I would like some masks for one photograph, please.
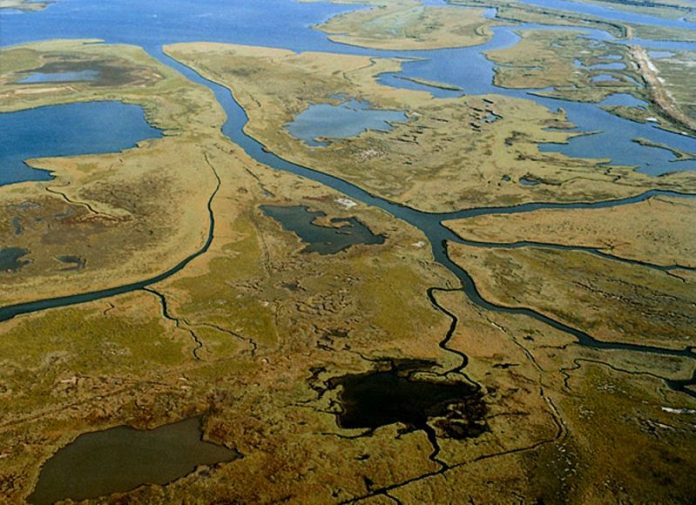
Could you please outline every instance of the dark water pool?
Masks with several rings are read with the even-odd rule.
[[[316,219],[327,216],[323,211],[311,211],[307,206],[279,206],[265,205],[260,207],[264,213],[281,223],[284,228],[297,234],[307,245],[302,252],[316,252],[323,255],[334,254],[357,244],[382,244],[385,239],[385,235],[376,235],[363,223],[354,217],[344,218],[332,218],[330,222],[332,226],[326,226],[315,224]]]
[[[337,422],[342,429],[373,429],[395,423],[402,423],[411,429],[431,430],[434,426],[446,437],[459,439],[476,437],[488,429],[485,419],[486,407],[479,389],[465,382],[449,382],[436,378],[417,375],[419,371],[427,368],[422,362],[406,362],[393,364],[389,369],[371,371],[366,373],[347,375],[331,379],[328,384],[329,389],[341,388],[339,395],[341,411],[337,416]]]
[[[27,255],[29,251],[25,249],[16,247],[8,247],[6,248],[0,248],[0,274],[4,272],[12,272],[18,270],[29,261],[21,258]]]
[[[200,418],[192,418],[143,432],[126,426],[80,435],[76,440],[60,450],[43,465],[37,485],[28,501],[34,505],[48,505],[63,499],[81,500],[131,490],[143,484],[166,484],[191,472],[199,465],[212,465],[233,460],[239,457],[238,452],[201,440]]]

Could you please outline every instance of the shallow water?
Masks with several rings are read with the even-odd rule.
[[[308,145],[317,147],[329,145],[322,138],[341,138],[352,137],[367,130],[386,131],[392,130],[391,122],[403,122],[407,120],[407,116],[403,112],[390,110],[372,109],[366,101],[350,100],[338,105],[326,104],[313,104],[295,117],[286,127],[291,134],[297,138],[301,139]]]
[[[675,28],[696,30],[696,23],[687,22],[681,19],[671,19],[654,16],[647,14],[632,13],[628,11],[619,9],[615,9],[598,5],[567,0],[520,0],[524,3],[552,9],[569,11],[598,17],[614,21],[626,21],[637,24],[643,24],[671,28]]]
[[[620,106],[633,107],[646,108],[648,103],[631,95],[623,93],[617,93],[609,96],[605,99],[598,105],[603,106]]]
[[[115,152],[135,146],[141,140],[161,137],[161,132],[147,124],[141,107],[110,101],[103,101],[50,106],[9,113],[0,113],[0,185],[33,180],[48,180],[52,178],[49,172],[31,168],[25,163],[26,159],[54,156],[89,154]]]
[[[611,82],[620,83],[621,81],[614,76],[610,74],[599,74],[591,77],[591,81],[596,82]]]
[[[83,71],[67,72],[55,72],[51,73],[37,72],[32,73],[28,76],[18,81],[21,84],[34,83],[57,82],[93,81],[97,80],[100,76],[100,72],[93,70],[81,70]]]
[[[81,435],[50,458],[42,467],[37,485],[28,501],[34,505],[48,505],[63,499],[81,500],[130,490],[143,484],[164,484],[190,473],[199,465],[212,465],[237,459],[237,452],[215,444],[201,440],[200,418],[193,418],[146,431],[142,431],[123,426]]]
[[[653,50],[654,51],[649,51],[649,57],[652,59],[661,59],[668,58],[674,56],[674,52],[669,51],[665,51]]]
[[[627,66],[623,63],[613,62],[615,63],[602,63],[594,64],[588,67],[593,70],[598,70],[602,69],[607,70],[624,70]]]
[[[331,218],[330,223],[334,226],[325,226],[314,223],[317,219],[326,217],[326,214],[320,211],[311,211],[305,206],[282,206],[264,205],[260,207],[264,213],[281,223],[284,228],[297,234],[307,245],[302,252],[316,252],[323,255],[334,254],[358,244],[382,244],[386,238],[382,235],[376,235],[364,224],[355,217],[345,218]]]
[[[568,112],[570,120],[584,131],[603,131],[581,145],[573,138],[568,145],[547,144],[544,149],[574,156],[596,157],[596,146],[617,146],[617,156],[608,156],[617,164],[624,164],[628,160],[640,170],[652,175],[678,170],[696,169],[696,161],[674,162],[674,157],[636,144],[627,135],[617,134],[629,121],[621,119],[604,126],[607,115],[594,104],[573,104],[532,96],[525,90],[505,90],[492,85],[493,65],[482,53],[487,50],[507,47],[516,43],[520,37],[514,32],[523,29],[569,29],[550,25],[525,24],[515,27],[495,27],[494,36],[487,44],[467,48],[426,51],[379,51],[334,43],[312,26],[338,13],[356,8],[345,5],[295,2],[290,0],[268,0],[261,5],[242,0],[203,0],[194,4],[186,0],[97,2],[89,0],[61,0],[43,11],[29,14],[9,14],[0,11],[0,22],[3,26],[0,42],[4,45],[28,41],[37,38],[100,38],[107,41],[139,44],[155,55],[160,55],[160,45],[167,43],[204,40],[289,48],[297,51],[313,50],[385,56],[422,57],[426,60],[405,63],[401,75],[459,86],[468,94],[500,93],[534,100],[553,109],[561,107]],[[680,150],[696,152],[696,140],[676,134],[666,135],[650,124],[643,124],[638,135],[657,143],[669,144]],[[426,90],[438,97],[459,96],[462,92],[434,88],[404,80],[393,74],[384,74],[379,82],[401,88]],[[694,43],[635,41],[616,41],[623,43],[641,42],[652,48],[696,47]],[[608,33],[599,30],[580,29],[588,36],[596,40],[614,40]],[[574,6],[582,11],[582,4],[554,2],[565,7]],[[658,24],[665,22],[682,26],[679,21],[667,21],[656,18]],[[487,16],[495,16],[495,9],[487,9]],[[613,10],[611,15],[629,16]]]
[[[0,274],[7,272],[13,272],[18,270],[28,262],[27,260],[23,260],[22,258],[27,255],[29,251],[25,249],[16,247],[9,247],[5,248],[0,248]]]
[[[632,166],[647,174],[655,176],[674,171],[687,170],[696,170],[696,161],[677,161],[673,153],[638,145],[632,139],[639,137],[649,139],[656,143],[666,144],[687,152],[696,152],[696,138],[665,131],[652,124],[641,124],[617,117],[603,110],[596,104],[575,102],[532,95],[536,90],[498,88],[493,84],[494,64],[484,56],[483,52],[508,47],[520,40],[514,30],[506,27],[493,28],[494,38],[485,45],[467,48],[442,50],[438,52],[441,57],[404,63],[404,74],[416,78],[437,80],[460,86],[466,94],[484,94],[493,93],[534,100],[552,110],[563,109],[569,120],[577,126],[576,131],[598,132],[593,135],[572,138],[567,144],[541,144],[541,151],[560,152],[569,156],[608,159],[614,164]],[[607,33],[596,30],[584,30],[585,34],[597,40],[610,40]],[[461,94],[440,90],[431,90],[434,96],[446,97]],[[523,25],[537,29],[563,28],[544,25]],[[398,85],[398,79],[388,80],[389,84]]]

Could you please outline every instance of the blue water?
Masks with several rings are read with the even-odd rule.
[[[615,76],[608,74],[599,74],[591,77],[591,81],[596,82],[614,82],[618,83],[622,81],[618,80]]]
[[[670,19],[644,14],[638,14],[608,7],[565,0],[520,0],[527,4],[585,14],[612,21],[624,21],[636,24],[641,24],[657,26],[668,28],[676,28],[696,30],[696,23],[692,23],[679,19]]]
[[[520,90],[499,88],[493,84],[494,64],[484,56],[483,52],[512,46],[520,39],[515,30],[505,27],[497,27],[493,29],[495,35],[492,40],[481,46],[437,51],[439,57],[423,60],[404,62],[403,74],[412,77],[442,81],[461,87],[464,94],[498,94],[534,100],[552,110],[562,109],[578,131],[599,132],[590,136],[575,137],[566,144],[546,144],[539,146],[542,151],[557,152],[576,157],[609,159],[614,164],[636,167],[640,172],[655,176],[680,170],[696,170],[696,161],[677,161],[673,154],[664,150],[637,145],[632,139],[641,137],[688,152],[696,152],[696,138],[666,131],[653,124],[642,124],[619,118],[601,109],[601,105],[610,105],[607,101],[597,104],[580,103],[534,95],[538,90]],[[595,30],[582,30],[585,35],[597,40],[613,40],[606,32]],[[458,96],[463,93],[436,89],[430,89],[431,94],[440,97]],[[555,27],[548,25],[524,25],[536,29],[563,29],[568,27]],[[398,86],[401,80],[393,78],[389,80],[383,78],[382,82]],[[627,98],[615,99],[628,106]],[[637,106],[646,105],[635,98]]]
[[[167,43],[198,41],[215,41],[288,48],[299,51],[312,50],[356,52],[356,48],[334,44],[321,32],[311,29],[311,25],[321,22],[339,13],[354,9],[356,7],[323,3],[303,3],[292,0],[265,0],[261,2],[245,0],[163,0],[152,1],[132,0],[103,1],[95,0],[59,0],[42,11],[28,14],[12,14],[0,11],[0,43],[6,46],[39,39],[65,38],[96,38],[111,42],[135,44],[151,50]]]
[[[649,57],[654,60],[655,59],[661,59],[668,58],[674,56],[674,53],[670,51],[663,51],[655,50],[653,51],[649,51]]]
[[[588,67],[589,68],[594,70],[598,70],[602,69],[607,70],[624,70],[627,66],[623,63],[614,62],[616,63],[602,63],[594,64]]]
[[[622,106],[640,108],[646,108],[647,104],[646,102],[635,97],[631,95],[622,93],[617,93],[611,95],[604,100],[598,105],[603,106]]]
[[[638,149],[632,148],[630,144],[638,145],[632,139],[641,138],[646,131],[650,132],[650,139],[657,143],[675,146],[684,146],[684,151],[696,153],[696,139],[668,132],[651,125],[638,123],[621,119],[614,115],[600,109],[594,109],[588,115],[588,109],[580,107],[572,102],[560,101],[559,105],[565,109],[574,123],[579,117],[589,130],[600,131],[599,134],[575,137],[566,145],[545,144],[540,146],[541,151],[552,152],[562,152],[570,156],[609,159],[616,165],[635,166],[640,167],[640,171],[655,176],[674,171],[696,169],[696,162],[678,162],[672,153],[663,149],[642,146]]]
[[[47,180],[53,178],[48,171],[33,169],[23,162],[28,159],[40,157],[115,152],[132,147],[141,140],[160,137],[162,132],[149,126],[140,107],[111,101],[50,106],[9,113],[0,114],[0,185],[32,180]]]
[[[390,122],[403,122],[408,119],[403,112],[390,110],[371,109],[369,103],[355,100],[350,100],[339,105],[325,104],[312,104],[285,126],[292,135],[303,140],[307,144],[315,147],[329,145],[320,138],[343,138],[355,136],[367,130],[388,131],[392,128]]]
[[[582,131],[602,131],[582,141],[578,138],[565,145],[546,145],[543,149],[594,158],[610,146],[616,147],[615,155],[609,157],[618,164],[632,159],[638,169],[654,175],[676,170],[696,169],[696,162],[676,162],[662,151],[636,145],[625,132],[629,131],[655,142],[670,144],[679,149],[692,152],[696,151],[696,140],[690,137],[665,132],[650,124],[639,125],[608,115],[595,104],[580,104],[534,96],[532,90],[505,90],[492,85],[493,65],[482,52],[511,46],[520,39],[515,30],[569,28],[528,24],[516,27],[498,27],[494,29],[494,37],[486,44],[469,48],[414,52],[364,49],[335,43],[311,26],[356,6],[319,3],[303,3],[290,0],[266,0],[261,3],[244,0],[204,0],[197,2],[183,0],[98,2],[93,0],[60,0],[43,11],[29,14],[10,14],[0,11],[0,42],[4,45],[26,42],[38,38],[99,38],[107,41],[141,45],[152,54],[161,58],[160,47],[168,43],[203,40],[289,48],[296,51],[312,50],[424,59],[405,63],[401,75],[460,86],[464,92],[438,89],[400,79],[398,74],[383,74],[379,81],[395,87],[426,90],[438,97],[496,93],[534,100],[554,110],[561,107]],[[693,43],[638,41],[651,48],[665,50],[696,47]],[[544,0],[544,4],[583,11],[583,5],[553,0]],[[584,29],[585,36],[598,40],[615,40],[604,31]],[[688,27],[689,23],[648,17],[658,25]],[[622,12],[611,10],[611,15],[638,22],[647,20]],[[487,16],[495,16],[495,10],[488,9]],[[428,3],[443,5],[441,0]]]
[[[100,72],[93,70],[81,70],[83,71],[67,72],[58,72],[48,73],[38,72],[32,73],[27,77],[26,77],[17,82],[21,84],[34,83],[57,82],[93,81],[99,78]]]

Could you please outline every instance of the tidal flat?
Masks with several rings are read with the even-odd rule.
[[[476,246],[460,244],[449,244],[448,248],[455,262],[466,265],[485,298],[503,306],[524,306],[552,316],[574,327],[583,328],[600,340],[654,345],[667,348],[688,349],[696,344],[696,333],[693,329],[696,298],[692,284],[661,270],[653,270],[638,264],[622,263],[581,251],[552,249],[533,245],[522,248],[480,248]]]
[[[445,224],[463,238],[484,243],[513,244],[522,241],[560,245],[593,248],[616,257],[667,267],[683,266],[696,269],[696,238],[690,231],[696,227],[696,201],[691,198],[679,198],[662,196],[625,206],[601,209],[544,209],[524,214],[492,214],[464,220],[449,221]]]

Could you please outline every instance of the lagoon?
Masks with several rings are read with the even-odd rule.
[[[49,180],[53,177],[48,171],[35,169],[25,164],[26,160],[35,158],[116,152],[133,147],[142,140],[162,137],[161,131],[150,126],[146,121],[142,107],[114,101],[102,101],[48,106],[15,112],[0,114],[0,135],[4,141],[0,145],[0,186],[27,181]]]

